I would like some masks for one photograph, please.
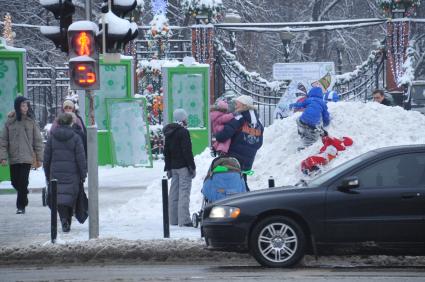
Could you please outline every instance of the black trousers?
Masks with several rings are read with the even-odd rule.
[[[10,169],[11,179],[12,185],[17,192],[17,196],[16,207],[19,209],[24,209],[28,204],[28,193],[29,175],[31,167],[31,164],[27,164],[21,163],[23,164],[14,164],[10,165]]]
[[[61,205],[57,205],[59,206],[57,207],[59,215],[61,222],[66,219],[67,220],[69,224],[71,224],[73,212],[73,208],[68,206]]]

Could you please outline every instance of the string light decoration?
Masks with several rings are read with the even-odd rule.
[[[13,46],[14,34],[14,33],[12,30],[12,19],[10,14],[8,13],[5,14],[4,20],[3,37],[5,38],[7,45],[12,46]]]
[[[409,38],[409,33],[410,27],[409,22],[403,21],[405,22],[387,22],[387,30],[388,34],[387,41],[387,57],[390,70],[394,80],[395,84],[399,85],[400,81],[404,74],[404,70],[403,66],[406,56],[406,51],[408,43]]]

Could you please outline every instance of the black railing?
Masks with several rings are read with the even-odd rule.
[[[341,76],[337,76],[337,82],[334,87],[340,94],[342,100],[352,101],[354,100],[367,101],[371,99],[371,94],[374,89],[385,89],[386,84],[385,75],[385,58],[380,52],[371,62],[367,67],[361,69],[357,76],[347,81],[342,80]]]
[[[148,60],[156,57],[156,59],[165,59],[163,58],[181,60],[186,56],[192,56],[191,47],[192,47],[192,43],[190,39],[184,40],[186,39],[170,39],[167,41],[168,47],[163,50],[163,53],[158,54],[158,50],[149,46],[149,40],[135,40],[136,48],[136,60],[140,60],[144,59]]]
[[[68,69],[65,65],[64,67],[27,67],[27,95],[32,104],[36,119],[39,122],[40,128],[44,128],[45,124],[52,123],[54,119],[61,110],[62,104],[69,91],[69,86]]]

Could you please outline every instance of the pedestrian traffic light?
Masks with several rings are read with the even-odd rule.
[[[99,80],[99,55],[95,39],[99,29],[95,23],[88,21],[79,21],[73,23],[68,30],[69,61],[70,81],[70,88],[73,90],[98,90],[100,85]]]
[[[53,13],[55,18],[59,20],[61,26],[44,26],[40,27],[40,30],[43,35],[49,39],[52,40],[56,47],[61,49],[62,52],[68,52],[67,32],[68,28],[72,23],[72,16],[75,11],[75,7],[71,0],[40,0],[40,4],[49,11]]]
[[[112,0],[111,1],[111,9],[114,14],[121,18],[125,17],[128,13],[135,9],[137,5],[137,0],[120,1]],[[103,0],[104,3],[102,4],[101,9],[102,13],[106,13],[109,11],[108,4],[108,0]]]
[[[106,44],[105,48],[107,53],[120,53],[128,42],[136,38],[138,34],[138,28],[136,23],[130,21],[122,18],[136,8],[137,4],[137,0],[119,1],[111,0],[111,11],[109,11],[108,4],[108,0],[103,0],[104,2],[101,8],[102,13],[105,13],[105,22],[104,24],[101,18],[99,21],[99,26],[101,27],[101,31],[99,37],[101,37],[104,30],[106,37]],[[99,42],[103,41],[99,38]]]

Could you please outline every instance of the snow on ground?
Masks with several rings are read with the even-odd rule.
[[[342,153],[323,170],[327,170],[370,150],[387,146],[409,144],[425,144],[425,116],[413,111],[406,111],[399,107],[388,107],[375,103],[348,102],[328,103],[331,116],[331,124],[327,129],[330,135],[338,137],[349,136],[354,140],[354,144]],[[161,181],[163,174],[163,161],[154,161],[154,168],[119,168],[101,167],[99,171],[100,193],[107,187],[118,187],[147,186],[147,188],[136,193],[125,193],[126,198],[123,205],[116,205],[100,211],[100,238],[117,238],[131,240],[149,240],[162,238],[162,206]],[[300,170],[300,164],[302,160],[311,155],[317,153],[321,145],[320,140],[312,146],[300,152],[296,149],[300,144],[295,121],[301,113],[297,113],[285,119],[277,121],[265,130],[263,147],[259,150],[253,168],[255,174],[247,179],[251,190],[255,190],[267,188],[267,183],[270,176],[274,177],[277,185],[288,185],[295,184],[299,179],[304,177]],[[201,189],[204,177],[212,160],[208,149],[201,154],[195,157],[197,168],[197,175],[192,184],[190,208],[191,213],[199,211],[202,203]],[[88,221],[83,225],[73,224],[72,233],[59,236],[59,243],[86,241],[88,232]],[[171,239],[199,239],[200,235],[199,229],[170,226]],[[43,172],[39,171],[31,174],[31,184],[36,186],[44,183]]]
[[[353,138],[354,144],[333,161],[325,170],[329,169],[370,150],[386,146],[408,144],[425,144],[425,116],[413,111],[406,111],[399,107],[387,107],[375,103],[347,102],[329,103],[329,109],[332,120],[328,130],[331,136],[349,136]],[[256,173],[248,179],[251,190],[267,188],[268,178],[273,175],[277,185],[288,185],[295,184],[303,176],[299,169],[301,161],[308,156],[317,152],[321,146],[320,141],[301,152],[297,152],[297,148],[300,144],[295,121],[300,114],[293,115],[286,119],[277,121],[265,130],[264,145],[259,151],[253,168]],[[130,200],[127,204],[110,211],[110,216],[108,220],[115,228],[114,236],[126,238],[160,238],[162,234],[162,214],[160,180],[155,180],[143,194]],[[192,184],[191,200],[190,207],[191,213],[198,211],[201,207],[203,198],[200,192],[204,177],[212,160],[208,149],[196,157],[197,175]],[[198,238],[200,233],[196,229],[172,227],[171,232],[171,238]],[[131,236],[127,233],[123,234],[119,230],[124,226],[137,232]]]

